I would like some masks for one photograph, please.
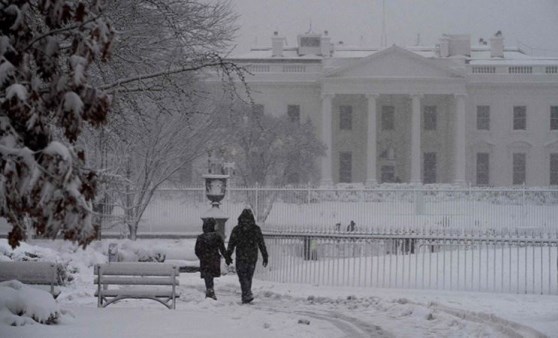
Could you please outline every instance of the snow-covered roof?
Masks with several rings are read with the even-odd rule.
[[[279,57],[272,57],[272,48],[259,48],[253,49],[248,53],[232,56],[231,59],[239,60],[267,62],[296,61],[307,61],[311,60],[318,61],[324,60],[330,66],[344,64],[346,60],[363,58],[372,55],[384,49],[359,46],[342,46],[336,45],[332,56],[328,58],[316,55],[307,55],[299,56],[297,48],[292,47],[283,49],[283,55]],[[511,48],[509,47],[505,49],[503,58],[491,57],[490,47],[484,46],[471,46],[471,56],[468,57],[470,64],[511,65],[558,65],[558,57],[539,57],[531,56],[526,54],[518,48]],[[435,47],[421,46],[412,46],[403,48],[416,54],[428,58],[440,58]]]

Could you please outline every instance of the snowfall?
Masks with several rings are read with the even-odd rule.
[[[330,337],[558,337],[558,297],[554,295],[535,295],[501,294],[423,290],[344,287],[327,287],[316,285],[272,283],[255,278],[253,283],[254,303],[241,305],[239,284],[235,274],[223,265],[223,275],[215,280],[216,300],[205,298],[205,287],[197,272],[180,273],[179,297],[175,310],[170,310],[155,301],[138,299],[120,301],[105,308],[98,308],[93,279],[93,265],[108,262],[108,247],[110,243],[117,243],[119,260],[130,261],[137,260],[143,255],[164,254],[167,262],[183,265],[195,265],[197,261],[193,253],[194,239],[140,239],[136,241],[108,239],[93,243],[84,250],[68,242],[44,240],[31,240],[12,251],[5,239],[0,239],[0,261],[23,260],[51,261],[64,265],[68,273],[66,285],[60,287],[61,293],[55,301],[48,292],[13,281],[0,282],[0,337],[78,337],[82,338],[117,337]],[[47,326],[36,321],[55,322]]]

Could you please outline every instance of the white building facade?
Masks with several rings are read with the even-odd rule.
[[[319,137],[327,147],[326,154],[321,160],[321,184],[325,186],[340,183],[363,183],[370,186],[383,182],[468,184],[482,186],[508,186],[517,185],[538,186],[558,185],[558,58],[539,58],[529,56],[517,48],[504,48],[504,40],[499,31],[488,43],[472,46],[468,35],[444,35],[436,47],[394,47],[379,49],[333,45],[327,33],[321,34],[308,33],[299,36],[295,47],[285,47],[284,38],[274,34],[270,48],[252,49],[249,53],[231,58],[236,63],[247,68],[251,73],[246,79],[258,108],[266,114],[285,115],[297,121],[311,120]]]

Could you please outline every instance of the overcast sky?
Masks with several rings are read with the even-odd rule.
[[[525,50],[530,46],[534,55],[558,55],[558,0],[385,0],[386,31],[388,46],[394,44],[405,46],[415,45],[419,33],[421,45],[435,45],[442,33],[455,34],[471,34],[472,41],[476,43],[481,36],[487,39],[499,30],[503,31],[506,46],[517,46],[519,41]],[[382,27],[382,0],[232,0],[232,4],[239,15],[240,30],[235,54],[248,51],[254,45],[269,46],[273,31],[279,31],[281,35],[286,37],[288,45],[295,46],[296,35],[308,31],[311,23],[313,32],[328,31],[334,42],[342,41],[347,45],[380,46]]]

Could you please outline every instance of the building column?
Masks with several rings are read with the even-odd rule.
[[[365,182],[366,186],[374,186],[377,182],[377,164],[376,166],[377,158],[377,105],[376,107],[378,95],[376,94],[367,94],[368,108],[368,117],[367,140],[367,177]]]
[[[411,138],[411,170],[410,183],[414,184],[418,184],[422,183],[421,174],[421,105],[421,99],[422,95],[415,94],[411,96],[412,100],[412,115]]]
[[[322,132],[321,130],[322,141],[326,147],[325,154],[322,158],[321,163],[321,186],[329,186],[333,185],[332,166],[333,162],[332,151],[332,137],[333,139],[332,130],[332,104],[333,94],[323,94],[322,97]]]
[[[454,143],[455,147],[454,152],[454,184],[463,185],[465,184],[466,150],[466,114],[465,101],[466,95],[460,94],[456,94],[455,97],[455,139]]]

